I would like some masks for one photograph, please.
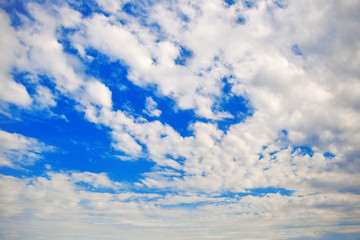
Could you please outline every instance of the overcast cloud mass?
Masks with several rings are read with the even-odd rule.
[[[28,240],[41,239],[77,240],[192,239],[360,239],[360,0],[149,0],[145,1],[129,0],[54,1],[46,0],[0,0],[0,238]]]

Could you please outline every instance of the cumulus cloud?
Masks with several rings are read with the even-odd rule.
[[[102,83],[98,81],[88,81],[90,82],[86,82],[86,92],[84,96],[89,98],[88,101],[89,102],[98,106],[111,109],[112,105],[111,95],[111,91]]]
[[[145,109],[146,111],[144,112],[150,116],[152,116],[159,117],[161,115],[161,111],[158,109],[157,108],[157,104],[151,97],[147,97],[146,100],[145,105]]]
[[[64,4],[57,5],[29,3],[26,7],[33,19],[24,18],[23,28],[13,29],[5,12],[0,12],[2,31],[8,33],[1,36],[1,53],[9,58],[2,58],[0,70],[0,97],[3,101],[24,107],[34,102],[43,107],[57,105],[54,91],[76,102],[76,110],[83,112],[86,120],[105,127],[112,139],[112,145],[121,160],[145,158],[156,165],[124,191],[124,184],[112,181],[104,174],[86,172],[52,173],[47,176],[22,179],[3,175],[1,181],[7,194],[2,194],[0,206],[3,216],[21,216],[24,222],[29,221],[28,228],[35,226],[45,238],[54,233],[62,233],[61,238],[69,237],[74,223],[93,232],[79,232],[79,239],[106,235],[109,231],[133,239],[165,239],[172,235],[176,239],[213,238],[286,239],[303,236],[316,237],[327,231],[342,231],[357,232],[360,200],[358,187],[360,146],[359,69],[360,62],[358,16],[360,5],[357,1],[255,1],[234,1],[230,4],[223,1],[168,1],[147,2],[138,6],[146,17],[126,13],[122,10],[126,4],[135,9],[137,2],[97,1],[102,10],[86,16]],[[183,137],[171,123],[155,120],[147,120],[118,108],[110,81],[121,80],[95,78],[86,68],[92,50],[107,56],[109,61],[123,64],[127,69],[127,80],[144,91],[153,91],[156,96],[170,98],[176,103],[169,111],[192,110],[195,115],[188,127],[193,133]],[[36,140],[19,134],[0,131],[2,165],[12,167],[32,164],[43,152],[52,148]],[[11,71],[15,66],[18,71],[29,72],[34,75],[45,74],[55,86],[55,90],[36,82],[34,94],[29,94],[24,86],[11,78]],[[235,96],[246,98],[254,113],[240,120],[220,103]],[[145,97],[142,113],[160,119],[164,112],[151,97]],[[3,234],[8,237],[12,234],[26,235],[30,229],[18,230],[11,222],[4,225]],[[255,195],[253,190],[270,188],[291,190],[293,194],[268,193]],[[46,220],[66,219],[68,223],[55,230],[53,223]],[[59,40],[63,28],[72,29],[66,37],[68,46]],[[231,118],[236,120],[227,128],[220,128],[224,121]],[[142,230],[132,235],[125,226],[131,226],[131,230]],[[51,230],[39,229],[44,221]],[[189,233],[183,237],[183,228]],[[71,48],[72,54],[66,51],[66,47]],[[153,194],[138,193],[144,190]]]
[[[28,106],[32,101],[25,87],[22,85],[14,81],[10,73],[12,67],[14,63],[17,59],[17,55],[21,50],[23,46],[20,43],[16,37],[16,34],[14,30],[10,25],[10,21],[8,16],[2,11],[0,11],[0,30],[4,33],[0,38],[0,52],[2,56],[0,60],[0,96],[1,100],[19,105],[20,106]]]
[[[346,109],[337,108],[335,91],[323,81],[328,81],[324,74],[318,81],[318,73],[310,66],[322,66],[323,60],[319,59],[316,51],[308,51],[300,38],[296,38],[290,29],[304,29],[299,26],[292,28],[294,23],[299,24],[303,16],[291,14],[296,10],[309,7],[299,3],[289,4],[286,9],[279,8],[275,2],[259,1],[255,7],[248,9],[239,3],[228,8],[221,1],[212,3],[198,2],[197,6],[181,2],[170,8],[163,2],[157,3],[149,13],[151,20],[157,22],[167,34],[164,41],[155,43],[156,37],[143,26],[132,19],[129,24],[125,25],[116,22],[117,15],[108,17],[101,14],[95,14],[84,21],[84,34],[75,34],[73,40],[74,46],[93,47],[114,58],[124,60],[130,67],[130,79],[140,86],[156,83],[161,94],[174,96],[180,108],[193,108],[201,116],[216,118],[211,108],[217,96],[222,94],[221,78],[231,75],[231,92],[236,95],[246,95],[256,112],[248,121],[232,126],[224,136],[219,130],[204,131],[216,127],[211,124],[194,124],[195,137],[181,138],[170,129],[158,123],[140,122],[119,112],[115,113],[88,107],[86,111],[92,116],[91,121],[105,124],[113,129],[114,146],[128,154],[139,155],[142,150],[139,141],[146,146],[151,158],[159,164],[185,170],[188,175],[184,180],[175,178],[169,185],[185,187],[181,182],[202,186],[199,182],[205,181],[202,188],[218,189],[227,188],[241,189],[255,187],[277,185],[284,181],[281,176],[291,176],[291,174],[272,174],[272,169],[283,168],[282,163],[276,160],[272,165],[272,159],[280,159],[285,152],[282,148],[287,147],[286,159],[294,157],[291,146],[310,145],[317,153],[312,159],[319,156],[317,161],[327,161],[321,154],[330,151],[338,156],[334,161],[326,164],[331,166],[346,160],[337,149],[355,140],[352,136],[337,136],[336,132],[346,133],[342,130],[357,132],[356,124],[349,119],[359,119],[356,109],[346,111],[342,114],[333,114]],[[188,68],[174,64],[174,60],[180,53],[175,41],[169,39],[176,39],[194,52]],[[263,146],[272,146],[274,151],[280,151],[269,157],[257,162]],[[189,20],[182,26],[172,28],[182,21],[178,12],[187,12]],[[333,8],[328,8],[317,21],[324,21],[333,14]],[[143,183],[152,182],[151,186],[157,186],[154,182],[159,182],[160,186],[168,186],[161,176],[161,181],[146,178]],[[235,19],[240,13],[248,20],[246,25],[237,25]],[[167,157],[169,154],[187,159],[182,165]],[[294,44],[302,49],[303,57],[291,51]],[[312,17],[319,5],[311,4],[308,15]],[[287,130],[286,142],[278,139],[283,128]],[[311,37],[316,39],[327,32],[319,31],[317,36],[311,33]],[[241,184],[235,182],[239,176],[245,179]],[[327,27],[338,32],[337,24]],[[313,42],[313,47],[324,48],[321,44]],[[157,131],[146,130],[150,126],[156,127]],[[325,68],[329,76],[332,69]],[[174,23],[168,26],[170,17]],[[325,170],[321,168],[312,171],[316,172]],[[327,112],[335,107],[337,111]],[[210,179],[217,184],[209,184]],[[150,58],[156,58],[155,64]],[[225,44],[223,36],[227,36]],[[353,154],[355,150],[348,150]],[[292,21],[283,21],[288,18]]]

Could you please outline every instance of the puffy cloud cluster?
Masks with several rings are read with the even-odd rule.
[[[186,228],[190,235],[179,237],[193,239],[216,238],[285,239],[302,235],[305,230],[313,237],[328,231],[345,231],[354,232],[359,224],[359,190],[358,186],[360,150],[360,93],[359,68],[360,62],[358,16],[360,5],[357,0],[342,2],[333,0],[305,1],[276,1],[270,0],[246,1],[181,1],[133,2],[107,0],[97,2],[102,9],[85,16],[71,3],[54,4],[47,2],[42,5],[30,2],[25,6],[32,19],[22,15],[22,25],[15,29],[5,11],[0,11],[1,39],[0,49],[2,56],[0,70],[0,95],[2,112],[8,112],[6,104],[34,110],[55,107],[58,95],[76,101],[76,110],[83,112],[86,120],[106,127],[113,140],[113,147],[120,152],[119,158],[124,160],[146,158],[155,163],[155,167],[130,186],[113,182],[105,174],[83,173],[52,173],[46,177],[24,179],[2,176],[3,191],[11,194],[1,199],[3,216],[21,216],[25,220],[31,220],[29,227],[48,218],[70,219],[84,228],[98,224],[107,226],[102,230],[97,227],[77,238],[82,239],[112,231],[131,239],[144,237],[158,239],[169,235],[180,236],[176,229]],[[193,110],[196,116],[188,127],[194,132],[191,136],[183,136],[174,128],[161,120],[162,111],[151,96],[146,97],[142,113],[155,119],[151,121],[114,107],[114,97],[108,82],[85,73],[86,64],[93,61],[90,50],[95,50],[128,68],[128,80],[143,89],[153,88],[155,96],[174,99],[176,110]],[[34,139],[1,131],[1,164],[12,167],[29,163],[39,158],[46,146]],[[245,97],[253,109],[253,114],[223,130],[219,127],[222,120],[236,118],[226,109],[220,108],[219,102],[235,96]],[[268,194],[261,196],[226,196],[226,194],[245,193],[253,189],[271,187],[293,190],[294,195]],[[16,81],[13,76],[14,70],[28,74],[27,82],[36,89],[30,93],[26,84]],[[54,89],[44,86],[39,79],[39,75],[46,75],[54,85]],[[135,236],[127,232],[126,225],[147,230]],[[70,223],[61,226],[62,237],[68,237],[72,229]],[[134,193],[145,189],[157,192],[153,194]],[[334,226],[339,224],[347,225],[347,229]],[[105,193],[94,189],[112,189]],[[54,222],[49,222],[49,229],[54,228]],[[8,239],[13,233],[3,233]],[[152,229],[161,229],[162,235]],[[159,194],[170,190],[175,193]],[[64,37],[69,46],[61,42]],[[94,187],[89,189],[78,183]],[[28,230],[16,234],[25,234]]]

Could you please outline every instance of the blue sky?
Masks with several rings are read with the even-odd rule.
[[[298,239],[360,239],[360,191],[359,187],[360,133],[359,28],[360,3],[355,0],[340,2],[334,0],[302,1],[272,0],[150,1],[102,0],[82,1],[13,0],[0,2],[0,199],[0,239]]]

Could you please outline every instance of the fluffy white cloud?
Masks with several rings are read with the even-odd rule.
[[[159,165],[185,171],[184,179],[175,177],[168,184],[161,175],[152,174],[142,182],[154,186],[168,186],[178,186],[184,189],[189,186],[212,191],[224,188],[240,190],[247,188],[278,185],[291,176],[300,181],[292,172],[281,174],[270,174],[278,168],[286,169],[279,161],[272,161],[287,153],[285,159],[294,158],[291,145],[309,145],[316,153],[311,159],[326,159],[320,154],[330,151],[337,156],[330,165],[345,164],[357,167],[355,162],[349,162],[348,157],[358,154],[355,146],[359,144],[357,121],[359,117],[356,104],[357,96],[344,98],[359,85],[351,79],[356,79],[356,69],[344,65],[329,49],[346,40],[341,25],[333,23],[324,30],[299,37],[305,30],[295,33],[290,29],[306,29],[298,24],[322,24],[335,12],[333,3],[312,21],[302,23],[303,13],[294,9],[309,9],[309,20],[315,13],[321,4],[287,3],[287,8],[281,10],[274,2],[258,1],[255,7],[249,9],[238,3],[227,8],[222,1],[189,3],[180,1],[171,7],[160,1],[149,12],[149,22],[157,22],[164,31],[162,41],[156,41],[159,33],[151,31],[130,16],[128,24],[121,24],[116,18],[127,16],[120,12],[107,16],[97,13],[90,17],[81,19],[78,12],[69,9],[65,6],[54,8],[56,14],[52,16],[38,4],[28,4],[29,12],[36,17],[35,25],[18,32],[19,37],[30,50],[30,57],[21,65],[24,69],[44,71],[52,75],[59,91],[78,101],[88,120],[111,127],[115,148],[130,156],[142,156],[145,145],[150,158]],[[79,69],[70,65],[76,61],[63,52],[61,44],[57,42],[56,29],[60,26],[78,26],[82,29],[72,36],[72,42],[82,55],[87,47],[93,47],[115,59],[120,59],[130,66],[129,79],[143,88],[150,84],[156,84],[160,93],[174,98],[180,108],[192,108],[201,116],[215,119],[229,116],[225,113],[216,113],[212,109],[215,100],[223,94],[221,79],[230,75],[231,93],[237,95],[247,95],[255,113],[244,122],[234,125],[226,132],[219,131],[214,124],[194,123],[194,136],[183,138],[170,127],[159,122],[147,122],[112,110],[111,90],[98,80],[83,80],[86,76],[76,73]],[[180,54],[179,44],[188,48],[194,53],[188,65],[176,65],[174,61]],[[356,40],[351,38],[340,50],[344,57],[351,55],[357,60],[352,51]],[[263,146],[272,146],[273,150],[280,152],[258,161]],[[160,115],[149,97],[146,106],[150,114]],[[236,18],[240,15],[246,19],[246,25],[236,24]],[[340,31],[340,37],[332,39],[327,35],[332,31]],[[343,13],[353,9],[347,3],[340,6]],[[286,140],[278,138],[283,128],[288,132]],[[326,46],[312,39],[329,38]],[[303,55],[291,51],[293,45],[298,46]],[[45,65],[49,58],[57,59],[57,64]],[[351,14],[343,20],[352,24],[354,20]],[[179,13],[187,14],[188,20],[184,22]],[[318,166],[312,172],[326,171]],[[327,63],[336,66],[338,70],[328,67]],[[338,82],[333,76],[345,80]],[[242,179],[241,184],[236,183],[238,178]],[[291,187],[296,185],[282,185],[282,187]],[[186,159],[178,163],[178,158]],[[301,166],[295,164],[295,170]],[[325,62],[324,56],[330,57]]]
[[[87,24],[84,32],[90,32],[88,43],[114,58],[123,59],[130,67],[130,79],[141,86],[155,82],[162,94],[173,95],[181,108],[194,108],[200,116],[214,118],[214,113],[208,112],[216,96],[222,95],[220,78],[231,75],[231,92],[236,95],[246,95],[255,111],[245,122],[234,125],[224,134],[212,124],[193,124],[194,136],[182,138],[170,128],[158,123],[139,122],[118,113],[101,113],[97,119],[124,137],[124,130],[136,139],[146,145],[150,157],[159,165],[185,171],[179,178],[176,171],[162,170],[148,174],[143,183],[150,187],[171,187],[181,189],[199,189],[207,191],[217,191],[224,188],[242,192],[245,188],[276,186],[302,191],[314,191],[319,188],[341,191],[340,185],[336,187],[326,180],[334,173],[347,176],[341,182],[349,189],[356,188],[350,182],[359,175],[348,170],[359,167],[355,161],[349,161],[349,157],[357,156],[359,111],[356,104],[358,95],[348,91],[358,88],[357,72],[338,60],[339,53],[357,60],[355,53],[356,40],[351,38],[349,43],[344,37],[344,29],[338,24],[323,25],[342,7],[342,12],[351,11],[348,4],[338,6],[332,2],[318,14],[323,3],[286,3],[287,8],[280,8],[273,1],[258,1],[255,7],[247,9],[240,2],[228,8],[221,1],[209,3],[200,1],[195,4],[180,1],[170,8],[165,2],[158,2],[149,13],[151,21],[157,22],[166,33],[164,42],[154,43],[147,29],[132,22],[129,26],[113,22],[115,18],[96,15],[89,20],[93,24]],[[147,64],[136,64],[126,51],[122,51],[119,45],[111,44],[111,39],[100,39],[99,35],[91,35],[98,23],[107,31],[112,32],[133,49],[137,60]],[[174,60],[179,53],[174,46],[177,42],[191,49],[193,53],[189,66],[174,65]],[[316,153],[312,156],[295,153],[293,146],[308,145]],[[241,15],[247,20],[245,25],[236,25],[236,18]],[[332,161],[321,154],[329,151],[337,155]],[[324,30],[307,32],[312,24],[319,26]],[[179,12],[187,13],[189,20],[184,23],[180,17]],[[351,25],[355,22],[351,13],[344,21]],[[312,39],[327,39],[327,50],[321,42]],[[339,37],[331,39],[330,32],[339,32]],[[302,55],[291,50],[295,46],[301,49]],[[340,93],[351,97],[345,98],[339,96],[337,89],[342,89]],[[344,42],[342,48],[335,47],[338,42]],[[157,60],[156,64],[150,62],[151,55]],[[280,136],[283,129],[287,130],[287,136]],[[307,23],[302,22],[304,17],[311,20]],[[329,49],[336,49],[340,52],[336,54]],[[177,157],[186,160],[177,162]],[[329,67],[329,58],[331,63],[335,68]],[[122,140],[120,146],[127,146]],[[97,28],[96,32],[104,30]],[[135,29],[131,34],[129,29]],[[87,41],[82,39],[85,46]]]
[[[145,110],[147,111],[144,111],[147,115],[152,116],[160,117],[159,116],[161,115],[161,111],[158,109],[157,108],[157,104],[151,97],[147,97],[146,99],[145,106]]]
[[[146,8],[147,19],[145,23],[120,11],[123,1],[97,1],[109,14],[98,13],[82,18],[80,13],[63,6],[29,4],[28,8],[35,21],[18,30],[11,29],[6,13],[1,12],[3,32],[1,50],[9,58],[1,61],[1,100],[27,107],[32,101],[24,86],[9,78],[12,66],[35,74],[46,73],[54,82],[59,93],[76,101],[87,120],[110,128],[114,148],[123,152],[119,158],[125,160],[146,157],[156,164],[152,171],[144,174],[134,188],[160,191],[171,190],[174,194],[156,195],[137,194],[133,192],[111,193],[90,192],[80,188],[80,182],[99,188],[119,189],[124,185],[110,181],[104,174],[83,173],[53,174],[48,178],[22,179],[3,176],[1,182],[8,195],[2,194],[1,207],[4,216],[21,216],[24,221],[31,220],[27,227],[38,226],[48,217],[67,219],[69,223],[56,230],[54,221],[47,223],[50,230],[43,232],[43,237],[48,238],[47,234],[62,232],[61,238],[69,237],[72,223],[94,232],[79,232],[78,239],[89,239],[90,235],[113,231],[131,239],[138,238],[158,239],[172,237],[181,239],[228,238],[234,239],[245,238],[285,239],[303,235],[306,230],[313,237],[324,231],[341,231],[345,224],[349,232],[357,231],[359,200],[358,194],[360,129],[359,68],[360,62],[358,16],[360,5],[357,1],[283,1],[285,8],[279,8],[277,1],[256,1],[252,8],[245,8],[242,0],[228,7],[223,1],[160,1]],[[141,87],[156,86],[156,94],[173,98],[180,109],[193,109],[198,116],[213,120],[207,123],[196,121],[191,124],[192,136],[183,137],[170,126],[159,121],[150,122],[113,108],[112,93],[106,84],[86,75],[80,62],[89,60],[86,51],[92,47],[114,60],[120,60],[129,67],[129,80]],[[38,158],[45,146],[33,139],[1,131],[2,165],[27,164]],[[223,131],[219,129],[217,120],[232,117],[225,110],[213,108],[224,97],[245,96],[254,110],[253,115]],[[296,191],[293,196],[270,194],[264,196],[222,197],[223,193],[244,193],[251,189],[268,187],[283,188]],[[70,37],[72,46],[78,50],[79,58],[65,53],[57,32],[62,26],[76,29]],[[53,94],[46,87],[38,86],[34,99],[40,104],[52,106],[56,104]],[[151,116],[161,116],[155,101],[147,97],[145,113]],[[181,47],[190,50],[193,54],[182,66],[175,63],[181,54]],[[29,229],[17,230],[11,222],[4,225],[13,234],[27,234]],[[175,230],[192,226],[187,237]],[[224,92],[224,76],[228,79],[229,93]],[[138,232],[132,236],[127,229],[128,224]],[[24,51],[16,55],[20,41]],[[334,158],[324,157],[325,152],[332,152]],[[192,208],[178,207],[182,204],[193,204]],[[246,24],[235,23],[240,16]],[[308,154],[296,146],[306,146]],[[161,235],[150,227],[160,229]],[[151,28],[156,23],[160,30]]]
[[[107,17],[100,14],[95,14],[90,18],[83,22],[83,31],[78,31],[72,38],[73,45],[78,48],[80,53],[84,53],[86,48],[95,48],[109,56],[115,60],[119,59],[125,62],[129,67],[129,79],[139,86],[146,87],[150,85],[156,85],[160,93],[173,98],[177,100],[177,106],[183,109],[194,109],[198,115],[208,118],[218,119],[229,116],[221,113],[214,113],[211,109],[214,103],[214,98],[221,96],[221,80],[228,71],[223,65],[215,62],[203,69],[194,69],[175,64],[175,60],[180,54],[179,42],[169,39],[163,41],[157,42],[158,35],[153,35],[151,31],[130,19],[128,24],[124,25],[117,21],[117,15]],[[120,17],[126,17],[121,14]]]
[[[1,34],[0,39],[0,53],[2,57],[0,59],[0,99],[4,101],[16,104],[20,106],[27,106],[31,104],[32,100],[24,86],[14,81],[10,73],[12,67],[17,59],[17,55],[23,50],[23,46],[20,43],[16,37],[16,34],[14,30],[10,25],[10,21],[7,15],[0,9],[0,31],[5,34]]]
[[[79,65],[79,62],[63,51],[63,46],[59,42],[56,35],[57,27],[57,22],[60,18],[59,13],[53,15],[45,10],[40,5],[33,3],[29,3],[27,7],[30,13],[34,18],[35,22],[32,23],[30,19],[26,19],[25,24],[29,24],[28,27],[23,30],[18,32],[18,39],[24,42],[27,53],[23,55],[21,60],[17,64],[18,70],[27,71],[36,74],[43,73],[48,74],[54,81],[58,90],[65,94],[73,93],[80,88],[83,83],[83,78],[76,73],[76,66]]]

